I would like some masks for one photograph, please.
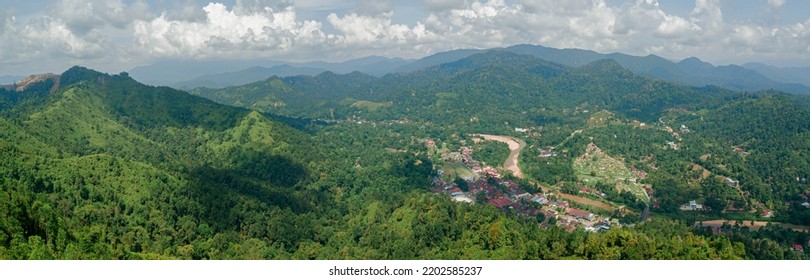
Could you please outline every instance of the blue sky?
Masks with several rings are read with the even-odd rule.
[[[82,65],[108,72],[117,72],[167,59],[192,59],[203,60],[265,58],[293,61],[325,60],[339,61],[371,55],[410,58],[418,58],[437,52],[460,48],[489,48],[528,43],[560,48],[575,48],[640,55],[654,54],[674,60],[695,56],[715,64],[740,64],[748,62],[762,62],[780,66],[810,66],[810,1],[788,0],[565,0],[425,0],[399,1],[345,0],[234,0],[228,1],[170,0],[36,0],[20,1],[0,0],[0,75],[22,75],[45,72],[61,72],[73,65]]]

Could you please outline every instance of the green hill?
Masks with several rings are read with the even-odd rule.
[[[654,187],[666,173],[689,161],[700,148],[686,155],[662,151],[657,142],[670,134],[662,129],[635,135],[633,140],[655,140],[636,148],[637,141],[607,141],[615,131],[633,131],[631,118],[696,121],[692,113],[722,119],[725,106],[731,114],[751,99],[720,90],[684,88],[638,77],[605,60],[574,69],[525,56],[500,52],[491,52],[412,73],[377,78],[357,73],[342,75],[326,73],[313,77],[272,78],[258,83],[224,89],[195,91],[227,105],[168,88],[141,85],[124,74],[108,75],[78,66],[19,92],[1,89],[0,149],[0,259],[567,259],[688,259],[799,258],[803,256],[774,243],[772,236],[716,236],[693,230],[683,222],[659,216],[647,223],[591,234],[580,229],[570,233],[559,227],[539,228],[536,219],[499,211],[492,206],[462,204],[427,192],[435,169],[421,139],[432,137],[456,150],[467,133],[515,133],[514,126],[535,127],[541,138],[519,135],[532,145],[559,145],[560,155],[553,164],[529,161],[540,157],[529,154],[521,164],[542,174],[539,166],[559,167],[562,175],[591,139],[613,158],[625,157],[627,163],[638,163],[638,154],[650,151],[675,160],[651,176]],[[620,121],[574,133],[590,116],[585,110],[610,109]],[[350,120],[306,125],[306,132],[286,125],[300,118]],[[706,127],[707,133],[695,132],[708,141],[722,141],[723,130],[733,126]],[[796,189],[785,188],[784,194],[795,194]],[[785,106],[790,103],[775,103],[766,106]]]

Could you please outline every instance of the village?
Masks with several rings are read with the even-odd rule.
[[[443,151],[440,156],[445,165],[459,165],[473,172],[457,176],[445,176],[445,170],[440,167],[432,178],[431,193],[450,196],[452,200],[462,203],[474,203],[489,204],[502,211],[527,218],[537,220],[539,226],[545,228],[553,226],[559,226],[570,232],[582,227],[589,232],[595,232],[621,226],[617,221],[574,207],[570,202],[560,199],[556,194],[524,186],[512,180],[512,176],[507,175],[492,166],[483,164],[472,157],[472,148],[468,146],[461,146],[457,152]],[[435,141],[426,139],[425,145],[429,147],[435,146]],[[531,194],[528,190],[536,191]]]

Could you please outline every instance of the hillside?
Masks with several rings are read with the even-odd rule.
[[[469,205],[428,193],[435,164],[445,164],[425,148],[424,138],[442,139],[442,149],[456,149],[467,132],[486,130],[501,133],[517,124],[544,125],[541,139],[517,135],[533,145],[546,141],[559,143],[574,128],[583,123],[581,103],[589,100],[595,107],[616,109],[617,118],[669,116],[671,106],[702,108],[729,96],[724,91],[703,91],[657,83],[641,78],[606,60],[574,69],[511,53],[493,52],[418,72],[377,78],[357,73],[342,75],[327,73],[312,77],[271,78],[263,82],[211,92],[211,96],[272,115],[223,105],[170,88],[145,86],[129,78],[127,74],[109,75],[76,66],[52,79],[41,80],[21,92],[0,90],[3,101],[0,136],[0,167],[4,199],[0,199],[0,259],[540,259],[681,259],[802,258],[765,236],[715,237],[694,231],[682,222],[661,217],[634,227],[618,227],[601,233],[570,232],[555,226],[538,227],[538,221],[483,205]],[[310,124],[306,133],[279,122],[297,117],[327,117],[323,124]],[[624,105],[628,94],[646,86],[652,100]],[[631,156],[620,141],[599,144],[607,154]],[[585,132],[601,138],[600,129],[613,129],[609,124]],[[471,105],[476,118],[471,121],[461,102]],[[568,143],[576,148],[584,138],[575,135]],[[588,98],[587,92],[595,92],[594,98],[605,98],[601,105]],[[598,88],[606,83],[617,87],[619,91]],[[490,146],[490,157],[496,158],[499,150]],[[633,217],[615,216],[634,224]],[[627,240],[638,240],[638,246],[628,245]]]
[[[755,64],[740,66],[733,65],[723,66],[715,66],[693,57],[688,58],[676,63],[655,55],[641,56],[636,56],[619,53],[602,54],[593,51],[577,49],[558,49],[535,45],[516,45],[511,47],[491,49],[532,56],[570,67],[579,67],[604,59],[613,60],[623,67],[639,75],[684,85],[697,87],[714,86],[740,91],[756,91],[773,89],[798,94],[810,94],[810,86],[806,85],[804,81],[796,78],[795,74],[803,73],[803,69],[788,69],[782,70],[772,67],[759,67]],[[396,72],[403,72],[416,71],[430,67],[454,61],[491,50],[453,50],[432,55],[413,62],[400,68]]]
[[[539,128],[536,139],[527,139],[530,145],[555,147],[568,152],[552,159],[522,157],[525,170],[533,177],[546,184],[575,183],[579,180],[572,167],[574,160],[584,152],[589,142],[594,142],[610,156],[624,158],[628,169],[650,175],[638,183],[652,186],[663,205],[653,210],[663,214],[675,212],[678,206],[698,198],[716,197],[715,214],[724,215],[729,211],[748,212],[778,209],[777,219],[806,215],[806,210],[784,206],[783,202],[802,203],[809,186],[801,180],[810,169],[798,160],[806,153],[806,129],[810,124],[804,115],[810,112],[807,98],[776,92],[744,94],[713,87],[685,87],[635,74],[612,60],[600,60],[572,68],[533,57],[502,51],[489,51],[414,72],[384,76],[380,78],[358,75],[324,75],[307,78],[274,78],[261,83],[216,90],[201,90],[194,93],[220,102],[272,113],[324,120],[336,123],[352,121],[379,123],[408,122],[427,130],[438,138],[447,139],[457,133],[514,133],[515,129]],[[686,172],[693,164],[708,166],[712,172],[739,182],[739,191],[712,193],[714,182],[694,179]],[[589,126],[589,119],[602,110],[610,111],[620,121],[606,126]],[[636,206],[633,197],[620,197],[617,192],[612,200]],[[733,151],[741,145],[748,156],[744,158]],[[357,101],[386,106],[357,107]],[[700,157],[711,154],[713,164],[708,164]],[[792,222],[805,224],[810,222],[801,218]],[[538,155],[537,149],[528,152]]]

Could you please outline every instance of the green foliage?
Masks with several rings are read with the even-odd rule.
[[[580,230],[569,233],[558,227],[540,229],[537,220],[509,216],[487,205],[470,205],[427,193],[434,167],[421,138],[439,139],[455,150],[468,133],[511,133],[515,127],[537,127],[542,136],[527,140],[532,147],[520,159],[526,173],[543,182],[572,184],[577,179],[571,164],[592,140],[609,153],[636,164],[649,153],[656,154],[660,171],[650,171],[649,180],[657,191],[674,195],[663,208],[669,211],[683,199],[698,195],[733,201],[741,198],[720,188],[722,182],[691,182],[684,167],[708,150],[725,160],[733,153],[719,153],[720,147],[700,146],[691,141],[733,141],[720,137],[721,126],[683,137],[694,150],[675,152],[658,147],[669,134],[638,132],[624,121],[573,133],[587,123],[588,116],[575,108],[584,104],[617,113],[617,121],[632,117],[648,121],[664,116],[681,118],[697,131],[696,119],[668,111],[674,107],[701,112],[706,117],[719,118],[726,113],[712,105],[750,102],[746,98],[725,100],[728,93],[717,90],[684,88],[645,79],[604,62],[574,69],[522,56],[493,52],[418,72],[376,78],[356,73],[343,76],[327,73],[312,77],[274,78],[246,86],[194,92],[223,103],[260,111],[264,114],[218,104],[171,89],[144,86],[123,75],[107,75],[76,66],[61,75],[59,88],[50,94],[53,83],[47,81],[22,93],[0,91],[0,159],[0,258],[7,259],[721,259],[794,257],[772,240],[783,238],[799,242],[802,237],[777,233],[733,237],[700,235],[678,221],[655,217],[651,223],[593,234]],[[727,171],[714,164],[711,171],[739,177],[746,189],[756,175],[745,176],[747,159],[727,164]],[[474,155],[500,164],[508,153],[500,143],[484,143]],[[535,147],[555,145],[558,157],[540,158]],[[783,176],[804,173],[803,165],[788,162]],[[356,120],[311,127],[305,119],[340,120]],[[277,122],[276,118],[309,127],[309,134]],[[770,136],[768,143],[795,145],[794,156],[803,156],[800,144],[789,144]],[[774,197],[797,193],[804,186],[789,186]],[[804,140],[802,124],[785,126],[798,132],[794,140]],[[610,140],[614,133],[628,135],[625,141]],[[598,184],[594,187],[608,193],[610,184]],[[755,174],[780,174],[775,170],[762,170]],[[757,147],[763,155],[772,155],[762,145]],[[475,198],[479,204],[487,202],[485,196]],[[802,116],[801,107],[789,112]],[[767,106],[788,106],[778,102]]]

